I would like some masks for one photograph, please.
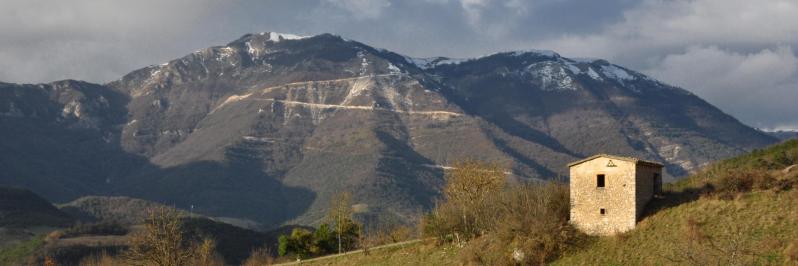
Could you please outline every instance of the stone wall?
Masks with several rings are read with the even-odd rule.
[[[638,164],[636,168],[637,169],[636,174],[637,183],[636,190],[636,220],[640,219],[647,204],[653,197],[655,189],[654,186],[654,175],[655,173],[659,175],[660,182],[657,185],[661,188],[657,189],[661,191],[662,168],[646,164]]]
[[[571,222],[575,227],[589,234],[604,235],[609,235],[634,229],[637,220],[636,181],[636,165],[632,162],[601,157],[570,167]],[[601,188],[597,187],[596,178],[598,174],[605,174],[605,187]],[[613,160],[614,167],[608,167],[609,160]],[[602,208],[606,210],[606,214],[599,213]]]

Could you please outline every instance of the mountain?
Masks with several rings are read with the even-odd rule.
[[[350,190],[356,203],[365,203],[380,221],[413,221],[419,209],[431,208],[443,182],[443,171],[453,162],[468,158],[493,160],[509,166],[514,180],[554,179],[567,177],[566,163],[596,153],[615,153],[665,162],[671,181],[710,162],[773,143],[777,140],[745,125],[687,91],[657,81],[642,74],[602,60],[575,60],[547,51],[504,52],[474,59],[413,58],[328,34],[306,37],[273,33],[248,34],[224,46],[210,47],[162,64],[136,70],[119,79],[103,85],[70,80],[36,85],[0,84],[0,168],[0,183],[24,186],[54,201],[65,202],[86,195],[122,195],[156,201],[207,215],[251,219],[270,227],[288,223],[313,224],[323,221],[332,196]]]

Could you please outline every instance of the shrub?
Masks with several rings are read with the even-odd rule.
[[[423,231],[430,236],[434,236],[444,239],[450,238],[458,241],[466,241],[484,234],[492,224],[491,215],[487,213],[493,210],[484,208],[486,200],[504,188],[506,176],[505,172],[497,163],[489,163],[471,160],[453,164],[453,169],[446,172],[445,176],[447,183],[443,190],[446,201],[439,202],[437,207],[422,222],[426,227]]]
[[[567,249],[578,242],[580,234],[568,223],[569,207],[569,193],[567,185],[556,183],[546,183],[544,184],[522,184],[489,195],[470,213],[475,216],[473,221],[482,221],[477,228],[481,231],[479,236],[466,243],[460,254],[462,262],[468,264],[491,265],[544,264],[557,258]],[[463,234],[462,219],[458,219],[461,214],[446,201],[437,206],[423,221],[425,235],[438,237],[443,241],[458,241]]]
[[[253,250],[250,256],[241,264],[244,266],[257,266],[270,265],[274,263],[274,259],[271,255],[271,253],[268,247],[262,247]]]
[[[731,199],[741,193],[749,192],[755,189],[764,190],[774,188],[778,189],[783,189],[786,184],[782,184],[766,171],[753,169],[741,169],[734,171],[726,171],[717,178],[715,190],[711,192],[719,198],[724,199]]]
[[[300,228],[295,228],[289,236],[281,235],[278,239],[278,255],[282,257],[285,256],[296,256],[300,258],[307,258],[313,256],[319,256],[333,253],[338,251],[338,236],[341,235],[341,243],[342,251],[352,250],[356,247],[359,236],[360,226],[349,219],[343,219],[341,227],[345,231],[340,234],[336,230],[330,231],[328,224],[323,224],[317,229],[312,232],[306,229]]]
[[[114,257],[105,252],[104,252],[97,255],[84,257],[84,258],[80,260],[79,265],[84,266],[106,266],[121,265],[125,264],[117,258]]]
[[[174,209],[160,208],[150,211],[149,216],[145,223],[145,229],[141,232],[134,234],[130,239],[130,246],[122,256],[128,264],[137,265],[160,265],[164,266],[197,265],[223,265],[219,256],[215,252],[216,242],[211,239],[204,239],[199,243],[195,242],[184,236],[183,223],[178,213]]]
[[[558,257],[575,241],[578,234],[568,223],[569,207],[569,190],[564,184],[549,183],[545,184],[521,185],[504,191],[487,201],[483,209],[489,211],[490,219],[495,222],[490,226],[491,230],[476,243],[469,243],[464,252],[472,254],[461,257],[465,261],[478,258],[477,262],[492,265],[533,264],[544,264]]]

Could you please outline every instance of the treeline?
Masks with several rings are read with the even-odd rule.
[[[294,228],[290,235],[281,235],[278,240],[278,255],[282,257],[295,257],[298,259],[302,259],[336,253],[342,253],[354,249],[358,247],[358,242],[362,233],[362,226],[354,221],[353,217],[351,195],[348,193],[342,193],[333,199],[328,218],[331,223],[326,223],[322,224],[316,229],[312,231],[304,228]]]

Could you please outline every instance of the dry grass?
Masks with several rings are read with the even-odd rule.
[[[391,266],[420,265],[458,265],[457,255],[461,252],[459,247],[450,244],[438,245],[433,241],[420,242],[381,249],[372,250],[369,254],[361,253],[314,261],[304,262],[300,265],[355,265],[370,266],[368,265]]]
[[[257,266],[270,265],[275,262],[274,258],[271,254],[270,250],[266,247],[262,247],[252,251],[250,256],[241,264],[244,266]]]
[[[638,228],[628,234],[623,241],[618,241],[613,237],[595,238],[593,243],[581,250],[574,250],[555,263],[561,265],[724,265],[779,264],[795,261],[793,255],[798,255],[798,250],[793,242],[798,236],[798,198],[790,193],[780,193],[772,191],[754,191],[731,200],[704,198],[661,211],[648,217],[639,223]]]

